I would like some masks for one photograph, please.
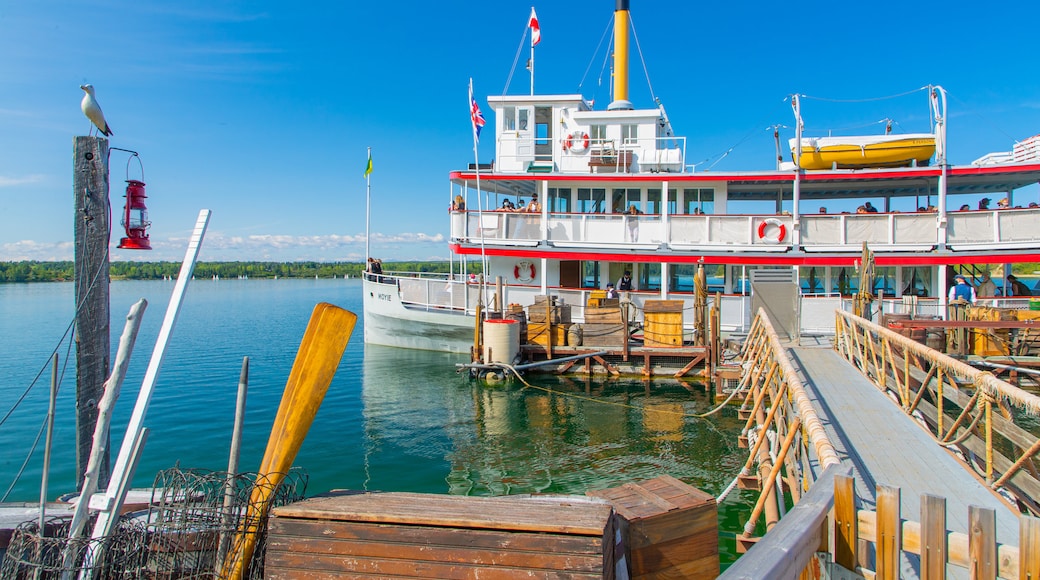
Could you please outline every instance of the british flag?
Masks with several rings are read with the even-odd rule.
[[[480,131],[486,123],[485,119],[473,95],[472,82],[471,80],[469,88],[470,112],[472,125],[473,125],[474,136],[476,140],[479,140]]]

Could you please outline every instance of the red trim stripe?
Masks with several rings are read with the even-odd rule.
[[[623,262],[688,264],[693,263],[747,265],[820,266],[850,266],[861,259],[860,253],[839,256],[827,256],[805,255],[795,256],[780,254],[767,256],[742,254],[720,255],[676,255],[633,253],[584,252],[549,252],[541,250],[486,248],[485,255],[535,259],[602,261]],[[934,255],[930,254],[905,254],[895,255],[875,254],[875,263],[879,266],[913,266],[980,263],[1000,264],[1005,263],[1040,262],[1040,253],[1011,254],[1006,252],[999,253]],[[463,247],[457,244],[449,244],[452,252],[459,255],[481,255],[480,248]]]

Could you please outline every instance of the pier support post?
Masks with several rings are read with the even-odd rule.
[[[94,430],[98,415],[98,406],[109,371],[110,357],[109,239],[111,230],[109,200],[109,144],[106,138],[77,135],[74,139],[74,167],[73,186],[74,208],[75,303],[76,307],[75,322],[77,385],[76,394],[76,480],[77,490],[81,489],[91,450]],[[109,457],[107,453],[102,457],[98,476],[100,488],[106,487],[110,471]]]

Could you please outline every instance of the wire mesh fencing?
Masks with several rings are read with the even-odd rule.
[[[120,579],[129,578],[166,579],[219,579],[226,564],[247,543],[257,546],[243,569],[245,578],[262,578],[268,509],[303,499],[308,479],[304,471],[294,468],[289,473],[264,476],[254,473],[229,474],[224,472],[174,467],[160,472],[155,479],[148,509],[122,515],[116,533],[102,538],[68,538],[70,518],[49,519],[42,534],[37,522],[25,522],[15,531],[0,571],[1,579]],[[263,505],[256,505],[259,497],[270,497]]]

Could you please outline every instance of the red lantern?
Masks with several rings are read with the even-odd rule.
[[[144,201],[145,197],[145,183],[137,180],[127,180],[126,201],[124,208],[124,215],[121,222],[125,229],[127,237],[121,238],[118,248],[124,249],[147,250],[151,249],[148,235],[145,230],[152,224],[148,221],[147,208]]]

